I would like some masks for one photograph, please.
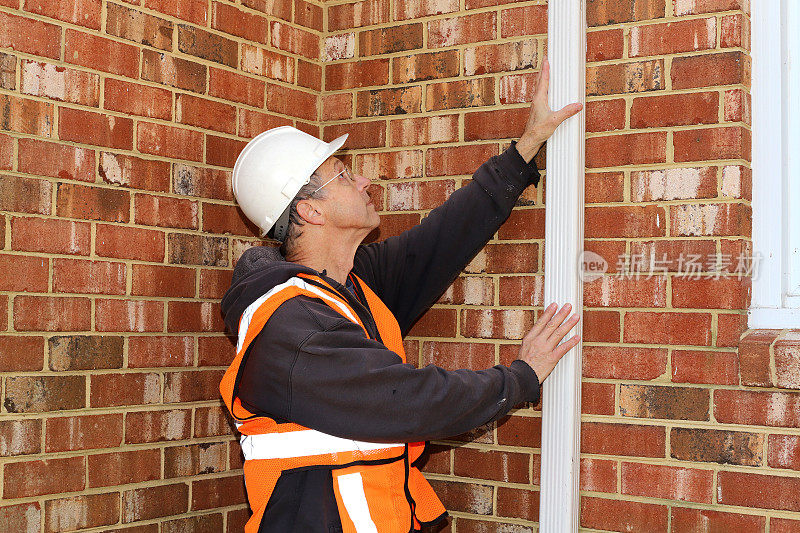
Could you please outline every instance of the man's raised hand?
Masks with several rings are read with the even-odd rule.
[[[580,318],[579,313],[568,317],[572,305],[567,304],[557,311],[557,305],[553,303],[545,309],[539,319],[523,339],[520,351],[519,358],[527,363],[536,373],[540,383],[550,374],[560,359],[580,341],[580,335],[575,335],[562,344],[558,344],[575,326]]]

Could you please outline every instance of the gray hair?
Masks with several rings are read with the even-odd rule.
[[[310,181],[301,188],[290,204],[289,216],[287,234],[286,238],[280,248],[280,252],[287,260],[291,260],[291,257],[296,250],[297,239],[302,235],[302,226],[306,224],[302,217],[297,213],[297,206],[300,201],[312,198],[323,199],[327,197],[326,191],[320,188],[322,184],[322,177],[315,172],[310,176]]]

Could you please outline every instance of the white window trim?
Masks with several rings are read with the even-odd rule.
[[[786,29],[787,0],[779,1],[761,1],[752,3],[752,60],[753,160],[752,164],[753,252],[758,260],[753,278],[751,307],[748,316],[748,328],[783,328],[800,326],[800,297],[790,294],[790,283],[800,268],[796,253],[793,258],[789,252],[789,232],[792,224],[798,225],[798,213],[792,215],[789,206],[790,195],[797,195],[798,177],[790,183],[789,152],[787,144],[787,81],[784,68],[787,38],[798,38],[795,34],[800,28]]]
[[[570,303],[576,311],[582,313],[583,288],[578,259],[583,247],[585,152],[585,113],[581,112],[561,125],[547,142],[547,204],[545,212],[545,302]],[[542,443],[539,531],[545,533],[577,532],[580,514],[579,493],[581,387],[581,343],[564,356],[543,386]],[[585,101],[586,22],[584,0],[548,1],[548,54],[552,66],[549,91],[551,108],[557,109],[569,103]],[[582,330],[582,319],[576,330]]]

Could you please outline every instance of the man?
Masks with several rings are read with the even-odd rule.
[[[578,335],[558,345],[579,320],[567,307],[550,305],[523,340],[518,361],[480,371],[447,371],[432,365],[419,369],[405,362],[402,340],[418,317],[434,303],[508,216],[526,186],[538,183],[539,175],[531,160],[559,124],[582,108],[575,103],[553,113],[546,102],[550,67],[545,60],[524,135],[505,152],[481,165],[468,185],[455,192],[416,227],[380,243],[360,244],[380,222],[366,189],[371,181],[354,173],[333,155],[346,136],[327,144],[290,127],[273,129],[253,139],[240,155],[233,172],[234,193],[246,216],[281,243],[281,255],[268,246],[248,250],[237,263],[230,289],[221,303],[227,326],[239,335],[236,357],[221,383],[221,393],[241,432],[246,486],[253,513],[247,532],[409,532],[443,519],[446,511],[414,464],[424,449],[424,441],[460,434],[504,416],[515,404],[538,401],[540,385],[563,354],[578,343]]]

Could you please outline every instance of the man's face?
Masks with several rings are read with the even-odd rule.
[[[317,170],[323,184],[338,174],[340,175],[325,185],[323,189],[326,195],[325,199],[321,201],[320,205],[325,215],[326,224],[345,229],[362,229],[368,233],[379,225],[379,218],[374,205],[367,191],[370,184],[370,180],[360,175],[354,174],[336,157],[330,156]]]

